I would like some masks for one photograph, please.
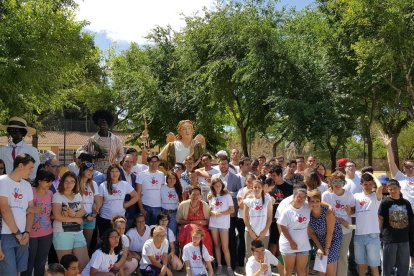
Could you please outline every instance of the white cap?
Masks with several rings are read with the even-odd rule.
[[[228,155],[226,151],[225,150],[221,150],[217,152],[216,157],[223,156],[229,157],[228,156]]]

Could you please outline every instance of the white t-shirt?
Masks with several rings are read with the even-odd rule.
[[[53,196],[52,204],[53,203],[62,204],[62,212],[66,210],[70,209],[77,212],[81,210],[83,200],[81,195],[79,193],[75,194],[73,199],[68,199],[65,195],[61,194],[57,191]],[[81,226],[80,224],[73,222],[62,222],[54,219],[53,224],[53,232],[80,232],[82,231]]]
[[[248,215],[249,213],[249,221],[252,229],[255,234],[259,235],[261,231],[263,231],[266,226],[267,220],[267,212],[271,198],[269,194],[265,194],[265,199],[263,204],[262,197],[258,198],[258,199],[254,197],[250,198],[243,199],[244,206],[249,208]],[[269,229],[265,235],[268,236],[269,234]],[[246,226],[245,231],[248,231]]]
[[[327,183],[323,182],[320,183],[322,184],[318,187],[317,188],[318,190],[321,194],[328,190],[329,186]]]
[[[350,224],[351,224],[352,220],[351,221],[351,216],[347,214],[345,210],[345,206],[347,205],[351,207],[355,207],[355,201],[354,197],[350,192],[345,190],[343,194],[339,196],[340,195],[337,195],[333,192],[327,191],[322,194],[322,201],[323,201],[329,204],[334,208],[334,212],[336,217],[339,217],[345,220]],[[347,234],[352,232],[352,229],[347,228],[341,225],[343,234]]]
[[[130,228],[126,234],[130,239],[130,243],[129,250],[131,251],[138,252],[142,252],[142,249],[145,242],[147,240],[150,238],[150,232],[151,228],[149,226],[145,225],[145,231],[143,235],[144,236],[140,236],[136,228]]]
[[[281,217],[282,211],[284,211],[286,207],[292,203],[293,199],[293,194],[284,199],[280,202],[274,216],[277,220],[278,219]]]
[[[239,173],[240,174],[236,174],[240,177],[241,184],[241,187],[244,187],[245,185],[246,178]]]
[[[137,176],[142,172],[146,170],[148,170],[148,166],[144,164],[137,164],[132,167],[131,172]]]
[[[277,259],[269,250],[265,249],[264,258],[264,263],[266,263],[268,267],[267,271],[266,271],[259,275],[264,276],[272,276],[271,265],[277,266],[279,262],[278,261]],[[246,276],[251,276],[255,275],[256,272],[260,270],[261,264],[257,261],[255,260],[254,256],[250,256],[246,264]]]
[[[354,194],[355,201],[355,205],[356,225],[355,235],[359,235],[372,234],[380,233],[378,215],[378,211],[381,201],[377,199],[377,196],[375,192],[373,192],[367,195],[363,192],[361,193]]]
[[[395,176],[395,178],[398,182],[399,181],[401,188],[401,193],[403,194],[403,198],[404,198],[409,201],[413,209],[414,209],[414,177],[409,177],[405,175],[400,171],[399,170]]]
[[[244,195],[248,189],[246,188],[248,187],[244,187],[240,189],[237,194],[237,199],[241,198],[242,200],[244,196]],[[238,209],[238,213],[237,217],[239,218],[243,218],[243,209],[239,208]],[[250,196],[254,196],[252,192],[251,191]]]
[[[107,182],[105,181],[99,185],[99,190],[98,188],[99,193],[103,198],[103,202],[102,206],[100,210],[100,216],[105,219],[112,219],[113,216],[118,215],[125,215],[125,209],[123,205],[124,203],[125,195],[129,194],[134,191],[134,190],[131,184],[125,181],[120,181],[116,184],[112,184],[112,195],[109,194],[107,187]]]
[[[187,244],[186,244],[183,249],[183,254],[182,258],[184,262],[189,261],[192,274],[193,275],[207,274],[207,270],[203,262],[204,261],[213,261],[213,258],[210,256],[208,251],[204,244],[202,247],[202,255],[200,252],[200,246],[196,246],[191,242]]]
[[[129,241],[128,235],[127,237],[124,233],[121,237],[122,243],[122,250],[121,254],[123,254],[128,247],[129,250],[130,243],[130,239]]]
[[[92,208],[94,201],[94,197],[95,195],[99,195],[99,188],[96,182],[94,181],[92,181],[94,192],[92,190],[90,186],[89,185],[85,185],[85,189],[86,190],[82,191],[82,195],[84,206],[85,211],[87,214],[91,214],[92,212]]]
[[[24,232],[26,227],[26,217],[28,205],[30,201],[33,201],[33,191],[30,183],[23,179],[18,182],[16,182],[7,175],[2,175],[0,178],[0,196],[8,198],[8,203],[16,224],[18,228],[21,232]],[[10,234],[12,233],[4,219],[2,219],[2,227],[1,234]]]
[[[344,189],[350,192],[354,195],[354,194],[362,192],[361,178],[357,175],[355,174],[354,178],[352,179],[346,179],[346,182],[348,182],[344,185]]]
[[[87,265],[82,272],[81,276],[90,276],[90,272],[91,268],[92,267],[98,270],[98,272],[109,272],[117,261],[118,255],[114,254],[115,253],[110,254],[106,254],[101,251],[101,249],[97,249],[92,255],[92,256],[90,260]]]
[[[148,257],[149,256],[153,256],[156,260],[157,262],[161,263],[163,254],[168,254],[169,243],[168,242],[165,238],[160,247],[161,248],[157,248],[154,243],[153,239],[150,239],[144,242],[142,253],[142,258],[140,261],[140,267],[141,269],[145,269],[148,265],[152,264],[152,263]]]
[[[216,169],[212,167],[209,171],[206,172],[211,176],[213,176],[213,175],[218,173],[220,172]],[[206,179],[204,178],[206,177],[198,176],[198,183],[203,183],[209,185]]]
[[[212,211],[219,212],[224,212],[228,210],[230,206],[234,206],[232,198],[230,194],[226,194],[222,196],[220,196],[212,197],[209,201],[210,210]],[[228,215],[216,217],[217,216],[210,216],[209,223],[209,227],[211,227],[223,229],[229,229],[230,227],[230,214],[228,214]]]
[[[297,209],[292,206],[290,203],[283,212],[282,210],[281,216],[278,220],[277,223],[286,227],[287,228],[292,239],[297,243],[298,249],[296,250],[292,250],[289,242],[283,234],[281,233],[279,241],[279,248],[282,253],[290,253],[307,251],[311,250],[308,236],[307,229],[310,219],[310,209],[306,202],[301,208]],[[279,205],[278,209],[281,207]]]
[[[140,185],[142,189],[141,191],[142,195],[141,200],[142,198],[142,204],[152,207],[161,207],[161,198],[160,193],[161,187],[165,182],[165,177],[163,173],[159,171],[155,172],[156,173],[151,173],[147,170],[138,175],[136,182]]]
[[[174,187],[172,188],[171,188],[164,184],[164,185],[161,186],[160,194],[161,192],[161,206],[163,209],[172,210],[177,210],[179,203],[179,198]]]

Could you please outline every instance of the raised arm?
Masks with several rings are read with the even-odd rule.
[[[387,158],[390,171],[391,171],[392,177],[395,177],[399,170],[395,162],[394,155],[392,148],[392,137],[389,137],[388,135],[381,132],[380,133],[380,134],[386,148],[387,154]]]

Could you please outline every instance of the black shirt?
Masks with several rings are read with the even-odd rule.
[[[384,243],[394,243],[409,242],[409,237],[410,228],[413,224],[413,218],[414,216],[411,205],[408,200],[403,198],[395,199],[388,197],[383,199],[380,205],[378,212],[379,216],[383,217],[383,222],[382,239]]]
[[[275,185],[275,186],[270,193],[270,194],[275,200],[275,202],[273,206],[273,213],[272,218],[274,218],[275,213],[281,201],[286,198],[293,194],[293,186],[292,186],[286,182],[283,182],[283,183],[279,185]]]

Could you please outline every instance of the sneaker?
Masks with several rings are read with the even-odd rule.
[[[408,274],[410,276],[414,276],[414,267],[410,267]]]
[[[223,265],[218,265],[216,269],[216,273],[214,274],[219,275],[221,274],[223,269],[222,266]]]
[[[235,276],[235,274],[232,268],[231,267],[227,267],[227,275],[230,276]]]

